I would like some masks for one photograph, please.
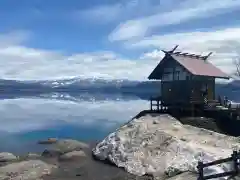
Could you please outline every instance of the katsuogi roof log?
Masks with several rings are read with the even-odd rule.
[[[177,46],[170,51],[162,51],[166,54],[165,55],[164,57],[157,66],[149,76],[148,79],[161,79],[160,76],[164,68],[166,63],[164,62],[171,60],[175,61],[177,63],[190,73],[190,74],[198,76],[207,76],[217,78],[229,79],[229,76],[216,67],[214,65],[207,61],[208,57],[213,53],[211,52],[205,56],[198,55],[196,54],[192,54],[180,52],[175,52]]]

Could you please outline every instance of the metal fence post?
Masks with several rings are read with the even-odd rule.
[[[237,151],[233,151],[232,157],[233,161],[234,169],[236,176],[238,173],[238,152]]]
[[[152,97],[150,100],[150,109],[152,112],[153,108],[152,105],[153,107],[152,102]]]
[[[199,173],[199,175],[198,180],[204,180],[203,177],[204,179],[203,172],[203,163],[204,162],[200,161],[199,160],[197,168]]]

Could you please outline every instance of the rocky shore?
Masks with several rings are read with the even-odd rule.
[[[116,131],[110,134],[93,149],[93,153],[98,159],[102,160],[109,161],[119,167],[123,168],[128,172],[140,176],[148,174],[155,178],[165,179],[174,178],[178,179],[182,177],[189,179],[185,177],[185,173],[197,179],[197,161],[210,162],[231,156],[233,150],[240,150],[240,142],[238,137],[233,137],[205,129],[183,124],[178,120],[167,114],[157,115],[146,114],[123,125]],[[220,173],[233,170],[233,167],[231,163],[224,163],[220,165],[204,168],[204,174],[207,175]]]
[[[198,160],[208,161],[226,157],[230,155],[233,149],[240,149],[240,142],[238,138],[216,133],[217,129],[212,129],[213,131],[182,124],[183,121],[189,122],[188,124],[192,123],[192,120],[177,120],[167,115],[153,116],[149,115],[145,115],[129,122],[122,126],[114,132],[110,134],[100,142],[84,143],[76,140],[68,139],[60,139],[50,138],[36,143],[41,144],[45,149],[42,153],[38,154],[29,153],[24,156],[17,156],[11,153],[5,152],[0,152],[0,180],[98,180],[187,180],[197,180],[196,164]],[[212,172],[229,169],[230,165],[224,165],[224,166],[209,170]]]
[[[94,160],[92,156],[92,149],[97,143],[92,143],[86,144],[82,142],[76,140],[68,139],[62,139],[58,140],[53,138],[49,138],[51,139],[37,142],[41,144],[46,147],[45,151],[40,154],[36,154],[30,153],[24,156],[16,156],[11,153],[4,152],[0,152],[0,180],[67,180],[99,180],[97,179],[106,180],[147,180],[152,178],[147,176],[139,177],[128,173],[121,169],[109,164]]]
[[[92,143],[86,144],[75,140],[69,139],[61,139],[59,140],[50,138],[50,139],[38,142],[38,143],[49,146],[45,150],[42,154],[36,154],[30,153],[24,156],[15,156],[14,154],[5,152],[0,152],[0,180],[69,180],[139,180],[162,180],[166,179],[173,180],[185,180],[186,178],[189,180],[195,180],[197,176],[195,173],[188,172],[178,175],[173,178],[167,178],[167,176],[152,176],[148,175],[140,176],[134,175],[127,172],[123,169],[115,166],[106,162],[96,160],[92,155],[92,148],[94,148],[97,143]]]

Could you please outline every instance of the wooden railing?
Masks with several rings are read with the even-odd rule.
[[[155,106],[157,111],[159,111],[161,108],[161,97],[160,96],[158,97],[151,97],[150,100],[150,109],[151,111],[155,109],[154,108]]]
[[[222,159],[207,163],[204,164],[203,162],[198,162],[198,166],[197,166],[199,174],[199,176],[198,180],[204,180],[218,178],[225,177],[229,177],[227,176],[233,177],[237,175],[238,175],[239,171],[238,167],[239,165],[240,156],[240,152],[234,151],[233,150],[233,154],[228,158]],[[226,172],[225,172],[204,176],[204,172],[203,169],[207,167],[216,165],[224,163],[226,163],[227,162],[231,162],[233,163],[233,167],[234,169],[230,171]]]

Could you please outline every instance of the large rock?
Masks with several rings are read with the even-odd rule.
[[[30,161],[26,161],[18,162],[6,165],[7,166],[0,167],[0,179],[4,179],[19,180],[39,180],[45,175],[50,174],[54,167],[55,166],[42,162],[44,161],[36,160],[28,160]]]
[[[212,161],[230,156],[233,148],[239,148],[240,146],[238,138],[231,137],[203,129],[181,124],[179,121],[168,115],[161,115],[154,117],[147,115],[133,120],[127,124],[119,128],[117,131],[110,134],[93,149],[93,155],[100,160],[107,160],[115,164],[119,167],[123,167],[127,171],[135,175],[154,174],[168,174],[169,177],[174,176],[179,173],[189,171],[196,172],[197,162],[200,160],[204,162]],[[217,173],[224,170],[232,168],[230,164],[223,164],[222,166],[207,168],[206,167],[205,174]]]
[[[11,153],[6,152],[2,152],[1,154],[0,152],[0,162],[7,162],[17,160],[17,157]]]
[[[55,143],[49,146],[42,154],[43,156],[47,156],[56,157],[66,153],[74,151],[81,150],[88,148],[90,147],[86,144],[82,142],[76,140],[66,139],[61,139],[63,140],[59,140]]]

